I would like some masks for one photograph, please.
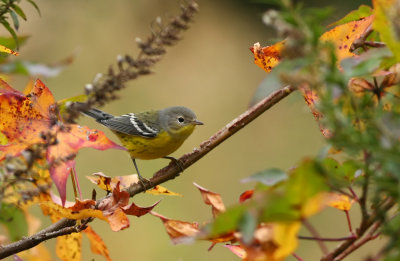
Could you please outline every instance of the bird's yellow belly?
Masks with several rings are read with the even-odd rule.
[[[121,133],[116,133],[122,144],[128,151],[132,158],[141,159],[152,159],[161,158],[166,156],[172,153],[179,148],[182,144],[184,140],[174,139],[166,132],[158,134],[156,138],[148,138],[136,136],[129,135]]]

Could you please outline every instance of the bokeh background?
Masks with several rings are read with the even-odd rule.
[[[268,5],[242,0],[199,0],[200,12],[190,30],[183,34],[183,40],[173,47],[154,69],[155,73],[128,83],[128,87],[118,94],[121,98],[101,108],[115,115],[176,105],[191,107],[203,123],[173,156],[178,157],[192,150],[241,113],[246,110],[257,88],[266,76],[265,72],[253,64],[253,59],[249,47],[258,41],[263,45],[272,44],[276,36],[272,30],[263,25],[261,19],[263,12],[268,9]],[[21,24],[20,33],[31,36],[27,44],[22,47],[20,58],[45,63],[55,62],[75,53],[75,61],[56,78],[42,79],[51,90],[57,100],[81,94],[86,83],[90,82],[98,72],[106,72],[109,64],[115,64],[117,55],[126,53],[134,55],[138,52],[135,43],[135,37],[146,38],[151,29],[150,24],[159,15],[165,20],[179,12],[180,0],[114,0],[46,1],[38,0],[41,16],[29,5],[23,5],[29,20]],[[187,170],[178,178],[165,184],[170,190],[183,194],[183,197],[163,197],[140,194],[135,200],[138,204],[147,205],[162,199],[155,211],[170,218],[205,223],[211,219],[211,209],[203,204],[199,192],[191,183],[195,182],[213,191],[221,194],[227,206],[238,203],[238,195],[255,184],[242,184],[240,180],[263,169],[274,167],[288,169],[305,157],[316,155],[325,144],[318,127],[300,95],[296,93],[282,101]],[[118,233],[111,232],[107,224],[97,220],[91,224],[106,243],[114,260],[239,260],[220,244],[208,253],[209,242],[199,242],[189,245],[172,246],[159,218],[147,215],[140,218],[130,217],[131,227]],[[130,159],[124,151],[112,150],[102,152],[91,149],[83,149],[77,157],[77,170],[85,198],[90,198],[93,185],[84,177],[100,171],[110,176],[133,174],[134,170]],[[344,214],[336,210],[327,210],[310,219],[324,237],[346,236],[348,232]],[[350,0],[332,1],[303,1],[306,6],[334,6],[335,11],[327,24],[338,19],[361,4],[370,4],[370,1]],[[314,242],[301,241],[296,253],[305,260],[318,260],[322,253]],[[162,160],[138,161],[142,174],[147,177],[170,162]],[[354,254],[347,260],[359,260],[370,252],[381,242],[378,238],[365,249]],[[99,256],[93,255],[86,239],[84,239],[83,260],[104,260]],[[113,140],[117,141],[111,133],[91,120],[81,117],[78,123],[105,131]],[[10,84],[21,90],[28,80],[24,77],[13,77]],[[49,240],[46,244],[54,256],[55,240]],[[73,199],[69,183],[68,199]],[[43,227],[49,224],[48,219],[43,219]],[[354,212],[352,219],[357,222],[358,218]],[[308,235],[308,231],[302,230],[301,235]],[[38,209],[33,210],[40,216]]]

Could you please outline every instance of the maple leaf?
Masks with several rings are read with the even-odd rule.
[[[8,155],[13,157],[18,156],[26,149],[35,144],[46,144],[47,141],[42,138],[44,134],[55,138],[54,143],[47,147],[46,154],[47,161],[50,166],[50,175],[54,182],[60,194],[63,203],[66,199],[66,182],[71,170],[75,165],[74,157],[81,148],[89,147],[101,150],[113,148],[116,149],[125,149],[108,139],[103,132],[72,124],[65,125],[59,124],[54,124],[55,118],[55,102],[53,96],[50,91],[39,79],[33,84],[29,84],[23,93],[16,90],[0,79],[0,83],[1,87],[0,92],[0,131],[5,137],[5,144],[0,147],[0,161]]]

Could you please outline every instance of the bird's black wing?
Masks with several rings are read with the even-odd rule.
[[[150,137],[149,138],[157,136],[159,130],[153,127],[151,127],[142,121],[137,118],[134,113],[114,117],[106,119],[98,120],[98,122],[115,131],[131,135],[146,137]]]

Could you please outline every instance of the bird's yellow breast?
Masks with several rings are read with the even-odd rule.
[[[122,144],[128,151],[133,158],[140,159],[152,159],[161,158],[167,156],[177,150],[191,133],[192,133],[195,127],[194,125],[188,125],[181,128],[178,132],[173,135],[165,131],[158,133],[156,137],[150,138],[138,136],[130,135],[122,133],[116,132],[115,133],[120,140]]]

